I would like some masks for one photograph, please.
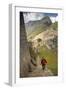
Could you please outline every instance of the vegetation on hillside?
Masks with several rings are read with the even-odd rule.
[[[42,42],[42,39],[40,37],[37,39],[38,47],[34,48],[36,49],[34,50],[31,40],[35,37],[42,32],[46,31],[47,29],[50,30],[50,34],[51,32],[51,28],[53,31],[57,31],[58,33],[58,22],[57,21],[53,23],[52,23],[47,26],[46,24],[49,24],[47,22],[45,23],[41,22],[39,25],[39,23],[37,24],[36,25],[34,21],[34,25],[32,22],[32,26],[30,27],[28,27],[28,29],[32,29],[30,28],[32,27],[33,30],[28,34],[27,35],[28,40],[29,44],[29,49],[31,57],[36,60],[36,56],[37,58],[38,54],[41,59],[42,57],[46,58],[47,62],[48,62],[47,67],[52,71],[55,76],[58,75],[58,62],[57,53],[58,55],[57,51],[58,45],[57,47],[58,39],[57,41],[58,38],[59,37],[54,35],[53,39],[49,39],[45,42],[48,42],[45,44],[50,45],[51,45],[51,49],[49,49],[46,47],[47,46],[43,44],[43,46],[41,46],[38,44]],[[39,50],[39,53],[35,52],[35,50]],[[27,32],[29,31],[31,30],[27,30]]]

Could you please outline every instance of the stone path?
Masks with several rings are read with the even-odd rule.
[[[48,76],[53,76],[53,74],[51,70],[47,68],[47,64],[44,70],[42,68],[40,60],[40,57],[38,55],[37,60],[37,66],[33,71],[29,73],[28,77],[35,77]]]
[[[41,64],[40,66],[39,66],[34,70],[32,71],[34,72],[29,73],[28,77],[35,77],[48,76],[53,76],[53,74],[50,69],[49,70],[46,66],[45,70],[42,70]]]

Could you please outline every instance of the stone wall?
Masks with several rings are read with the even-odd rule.
[[[27,77],[30,69],[29,65],[30,67],[30,61],[31,59],[29,51],[27,39],[25,27],[24,21],[23,14],[24,13],[20,12],[20,77]]]

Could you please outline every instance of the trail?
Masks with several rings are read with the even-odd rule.
[[[45,76],[53,76],[53,74],[50,69],[46,68],[44,69],[46,70],[42,70],[42,67],[40,66],[36,68],[33,72],[29,73],[29,75],[27,76],[32,77]]]
[[[44,70],[43,70],[39,60],[39,57],[37,57],[38,61],[37,59],[37,65],[36,69],[29,73],[28,77],[35,77],[48,76],[53,76],[53,74],[51,70],[47,68],[47,65]]]

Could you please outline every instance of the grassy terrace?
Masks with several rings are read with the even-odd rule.
[[[46,59],[48,63],[47,62],[47,67],[52,71],[55,76],[58,74],[58,70],[56,69],[58,69],[58,65],[57,54],[54,50],[49,50],[45,47],[41,47],[40,50],[39,56],[42,57],[44,57]]]

